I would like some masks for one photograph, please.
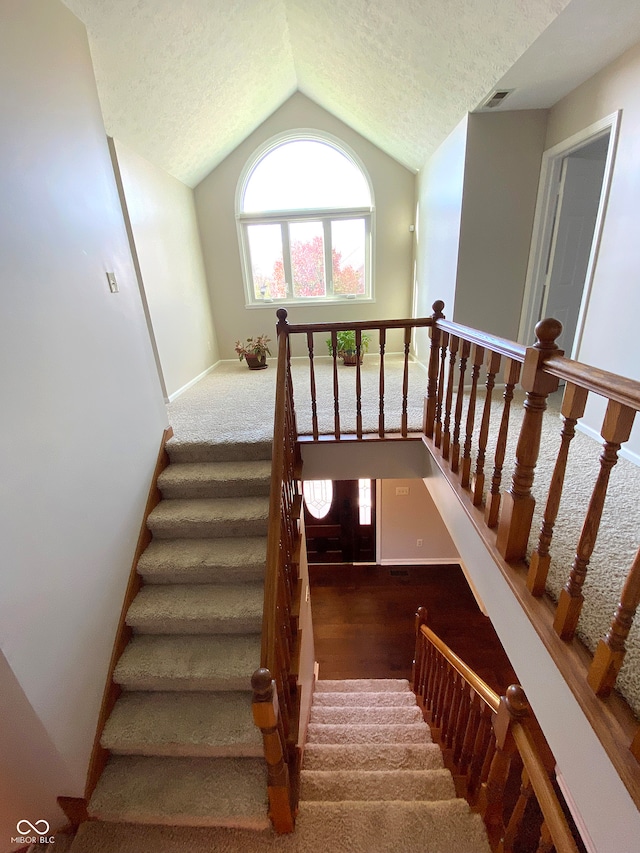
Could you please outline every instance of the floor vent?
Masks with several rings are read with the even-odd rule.
[[[410,572],[406,569],[390,569],[390,577],[408,577]]]

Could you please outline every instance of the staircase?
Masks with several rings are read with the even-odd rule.
[[[411,853],[488,853],[489,848],[483,823],[479,815],[472,814],[466,801],[456,797],[452,775],[444,768],[441,749],[432,742],[430,732],[406,680],[367,679],[363,680],[317,681],[301,778],[301,799],[296,832],[314,839],[318,850],[373,851],[377,853]]]
[[[134,633],[116,668],[114,678],[122,690],[103,731],[101,743],[112,754],[89,803],[90,816],[105,821],[199,827],[206,826],[267,827],[266,776],[262,740],[251,719],[250,674],[259,666],[271,453],[269,443],[187,445],[168,442],[171,463],[157,481],[163,498],[147,519],[153,538],[137,565],[144,584],[128,610],[127,623]]]

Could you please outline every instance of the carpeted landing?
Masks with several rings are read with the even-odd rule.
[[[295,833],[279,837],[269,829],[260,831],[231,827],[161,826],[150,821],[136,823],[96,821],[82,824],[71,849],[72,853],[230,853],[260,853],[271,850],[286,853],[398,853],[488,853],[489,848],[481,818],[471,813],[467,802],[455,797],[452,775],[444,768],[440,749],[432,740],[406,680],[317,681],[302,772],[300,806]]]

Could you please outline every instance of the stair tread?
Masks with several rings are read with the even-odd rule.
[[[305,748],[304,759],[304,768],[310,770],[337,770],[348,769],[355,766],[362,770],[439,769],[444,766],[442,753],[438,745],[433,743],[408,744],[404,743],[396,744],[338,744],[308,743]]]
[[[265,496],[250,496],[252,497],[218,498],[164,499],[152,510],[146,523],[154,535],[163,538],[205,538],[219,531],[224,537],[249,535],[253,536],[266,535],[269,509],[269,498]]]
[[[362,706],[371,707],[397,707],[401,706],[410,707],[416,706],[416,698],[414,692],[383,691],[379,692],[369,691],[355,691],[351,692],[328,692],[314,693],[313,702],[314,708],[333,707],[358,707]]]
[[[174,437],[167,442],[166,448],[172,463],[208,461],[219,462],[226,461],[271,460],[272,443],[267,441],[249,442],[240,442],[182,441]]]
[[[350,725],[310,723],[308,727],[308,743],[428,743],[432,740],[427,724],[385,725]]]
[[[424,726],[424,721],[421,710],[415,704],[411,706],[391,706],[367,707],[341,706],[312,706],[310,719],[311,723],[356,725],[361,724],[408,724],[417,723]]]
[[[255,460],[253,461],[171,463],[158,477],[158,487],[165,498],[178,498],[252,496],[266,495],[269,493],[271,474],[271,460]]]
[[[338,680],[327,679],[323,680],[318,680],[315,685],[315,693],[340,692],[398,692],[405,692],[410,691],[409,683],[407,679],[344,679]]]
[[[251,675],[260,664],[260,634],[230,635],[211,636],[203,635],[180,636],[162,635],[135,635],[125,649],[115,669],[114,680],[125,688],[143,690],[250,690]]]
[[[227,582],[234,577],[239,581],[263,579],[266,560],[266,537],[248,537],[197,539],[153,539],[139,559],[137,570],[147,582],[162,582],[168,578],[168,582],[176,582],[183,577],[189,582]]]
[[[90,816],[105,820],[140,823],[201,826],[243,826],[259,829],[268,827],[266,766],[263,759],[245,758],[182,758],[135,756],[111,756],[94,792],[89,805]]]
[[[101,740],[102,746],[115,753],[180,756],[230,756],[259,757],[263,755],[262,738],[252,719],[250,694],[246,692],[125,692],[118,699],[104,728]]]
[[[445,800],[455,798],[455,786],[450,772],[444,768],[428,770],[361,770],[356,768],[347,770],[302,770],[301,775],[301,799],[306,801],[313,800],[331,801],[412,800]]]
[[[127,613],[127,624],[139,632],[164,634],[177,633],[244,633],[261,630],[263,603],[263,584],[258,583],[220,585],[206,584],[145,585],[136,596]]]

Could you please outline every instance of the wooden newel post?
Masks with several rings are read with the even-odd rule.
[[[420,606],[415,614],[415,648],[411,680],[412,689],[419,699],[422,697],[423,668],[425,648],[422,638],[421,629],[422,625],[426,625],[428,616],[426,607]]]
[[[288,333],[288,325],[287,318],[288,314],[287,309],[281,308],[276,311],[276,315],[278,319],[276,330],[278,337],[282,331]]]
[[[518,561],[525,557],[535,504],[535,500],[531,492],[539,451],[543,416],[548,395],[558,388],[559,380],[543,371],[544,359],[551,354],[562,355],[555,342],[562,330],[562,324],[554,319],[545,319],[536,326],[537,343],[526,350],[521,382],[523,389],[527,392],[524,404],[524,417],[517,444],[515,468],[510,489],[503,498],[496,543],[498,550],[506,561]]]
[[[500,698],[500,705],[493,719],[493,727],[496,749],[491,763],[487,780],[482,787],[479,798],[479,807],[491,842],[494,847],[503,836],[505,829],[503,816],[504,804],[504,794],[510,770],[512,757],[517,748],[512,733],[513,722],[524,720],[529,714],[529,704],[523,689],[518,685],[512,685],[507,688],[506,695]]]
[[[433,438],[438,394],[439,353],[441,333],[436,324],[438,319],[444,319],[443,309],[445,304],[442,300],[438,300],[432,305],[433,311],[432,317],[433,323],[430,329],[431,341],[428,374],[427,394],[425,398],[423,432],[428,438]]]
[[[254,672],[251,681],[253,691],[252,708],[254,723],[262,731],[264,752],[268,773],[267,780],[270,818],[277,833],[291,833],[294,828],[295,817],[292,805],[291,787],[288,766],[286,762],[278,725],[279,711],[277,692],[269,669],[261,668]]]

